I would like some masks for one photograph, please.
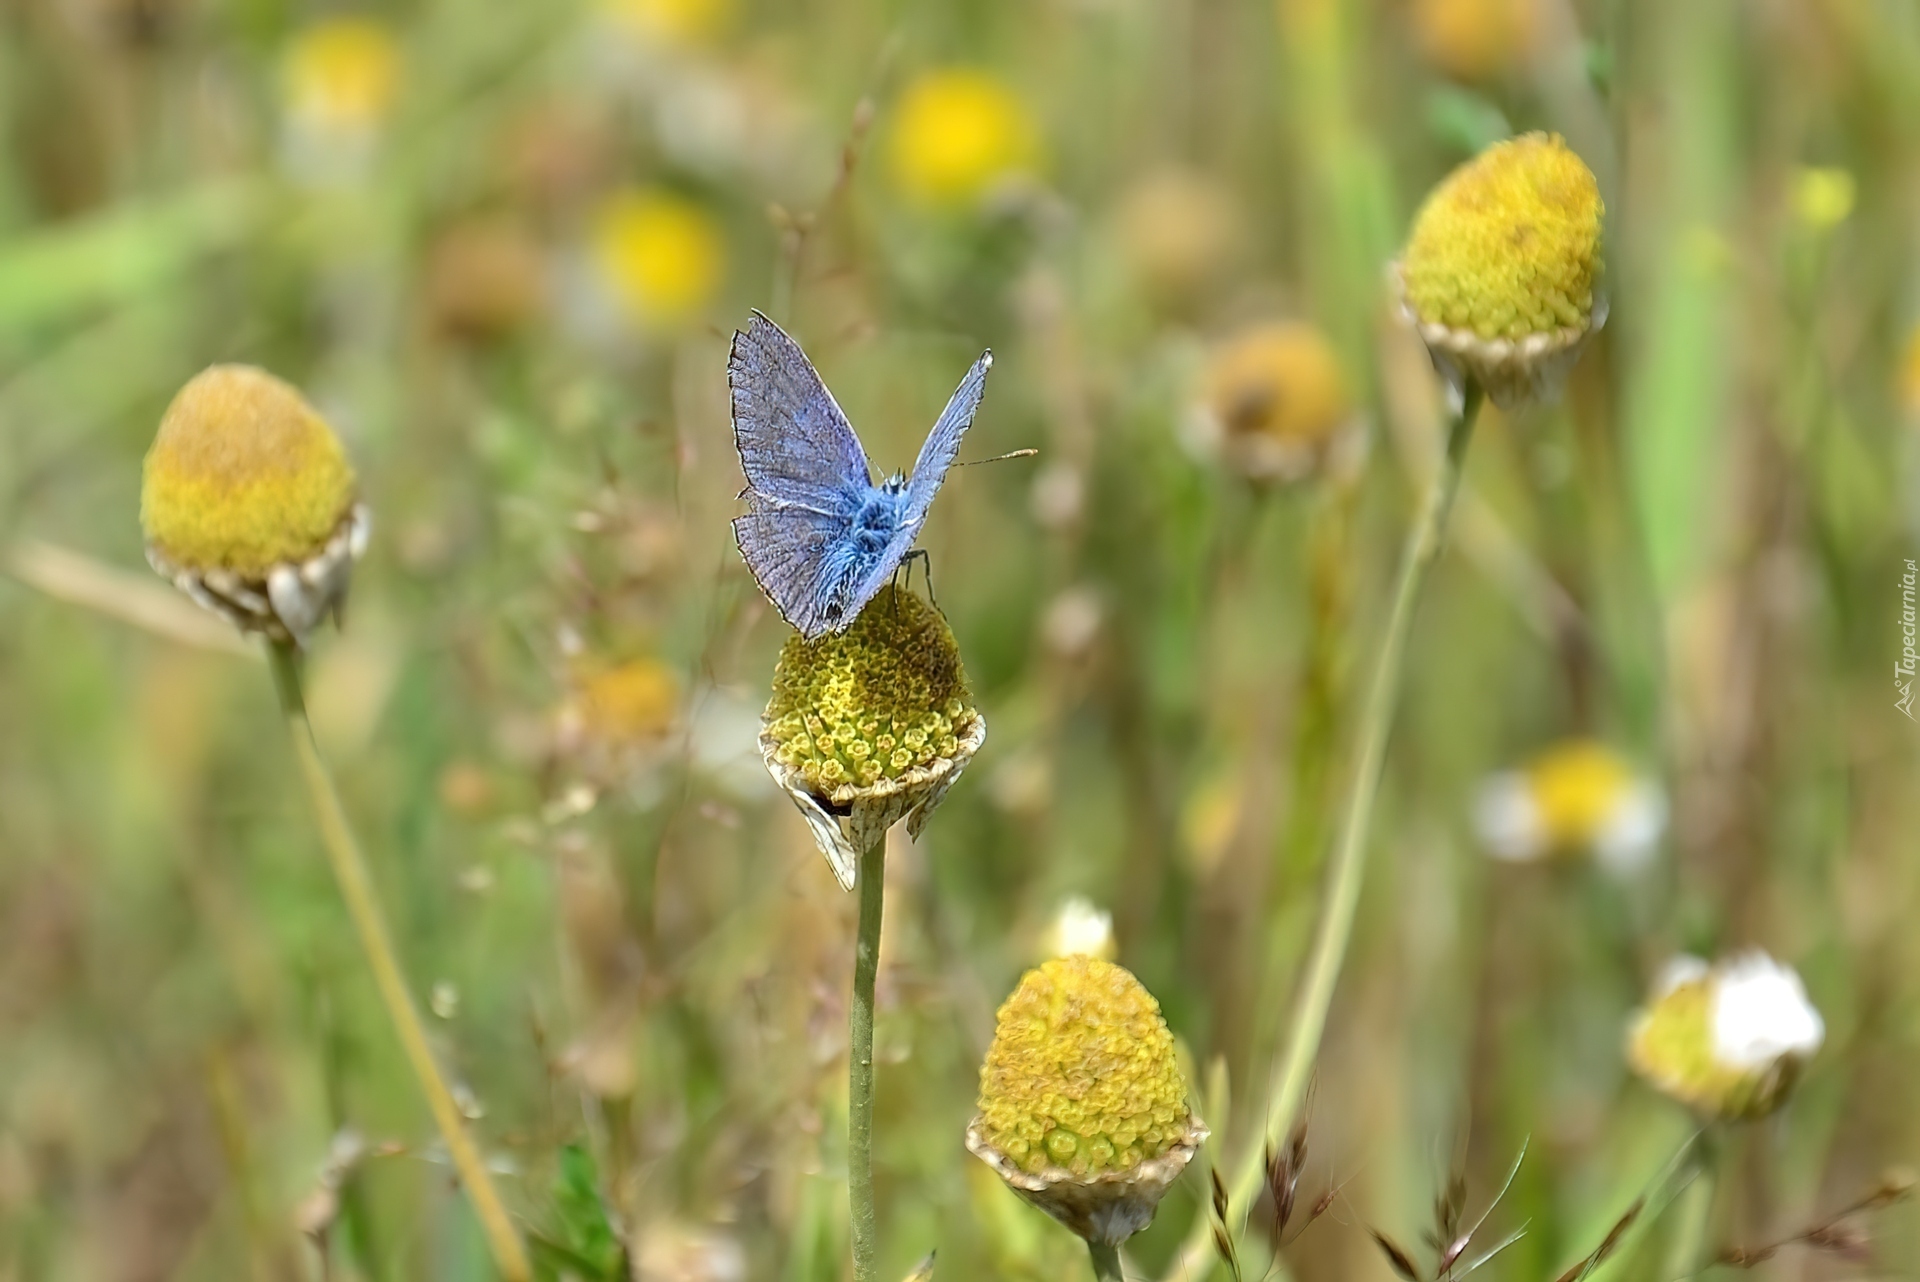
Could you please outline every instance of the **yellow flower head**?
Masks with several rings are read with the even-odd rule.
[[[257,367],[217,364],[187,383],[169,405],[143,467],[142,522],[147,541],[172,564],[195,571],[223,570],[262,580],[276,565],[304,561],[326,546],[353,509],[356,477],[335,434],[295,388]]]
[[[1539,757],[1527,771],[1528,781],[1541,815],[1542,827],[1554,845],[1569,846],[1591,842],[1616,807],[1625,799],[1634,779],[1626,761],[1602,744],[1581,740],[1560,745]]]
[[[1515,67],[1531,52],[1538,34],[1539,14],[1536,0],[1415,0],[1410,17],[1420,46],[1427,59],[1446,74],[1465,81],[1482,81]]]
[[[352,131],[371,129],[385,120],[398,94],[402,64],[396,40],[387,25],[372,19],[344,17],[318,21],[299,34],[288,49],[283,66],[283,89],[289,113],[319,128]]]
[[[679,683],[673,671],[654,657],[641,657],[592,674],[581,680],[577,697],[584,727],[601,742],[616,745],[646,743],[658,740],[672,729],[679,709]]]
[[[1205,370],[1202,398],[1230,457],[1249,475],[1292,479],[1309,471],[1339,431],[1351,421],[1353,412],[1342,371],[1331,344],[1317,328],[1300,321],[1260,325],[1237,336],[1218,349]]]
[[[1025,103],[1001,81],[983,72],[965,69],[946,69],[926,72],[907,87],[899,106],[891,141],[892,171],[897,184],[912,199],[925,205],[952,206],[972,203],[1009,176],[1030,170],[1038,158],[1038,131]]]
[[[623,307],[637,322],[668,329],[694,319],[713,297],[725,273],[726,247],[722,231],[705,209],[684,198],[663,191],[625,190],[607,199],[596,212],[592,230],[592,250],[597,265]]]
[[[1028,972],[998,1012],[996,1032],[981,1071],[981,1127],[986,1141],[1029,1174],[1054,1166],[1082,1178],[1106,1172],[1130,1170],[1161,1155],[1187,1135],[1190,1113],[1171,1035],[1153,998],[1127,970],[1083,953],[1051,960]]]
[[[1520,340],[1557,331],[1587,329],[1592,319],[1599,275],[1603,208],[1594,175],[1558,136],[1534,133],[1495,145],[1453,172],[1429,197],[1417,216],[1401,265],[1405,300],[1419,321],[1470,332],[1482,339]]]
[[[1710,966],[1696,957],[1677,957],[1656,985],[1651,1002],[1635,1018],[1628,1034],[1627,1058],[1634,1071],[1659,1090],[1705,1116],[1731,1121],[1770,1114],[1785,1100],[1804,1065],[1824,1041],[1824,1024],[1795,972],[1756,950]]]
[[[723,33],[730,25],[734,12],[734,0],[606,0],[606,11],[617,22],[645,42],[685,47],[704,44]]]
[[[786,643],[776,667],[772,697],[766,712],[766,736],[777,746],[777,761],[796,770],[824,796],[844,787],[868,788],[956,755],[971,721],[978,716],[968,691],[957,643],[942,617],[918,597],[888,585],[842,633],[828,633],[810,641],[795,633]]]
[[[776,667],[772,696],[763,715],[760,748],[769,772],[798,807],[843,888],[852,889],[858,857],[902,818],[915,836],[984,741],[986,726],[968,691],[957,643],[941,615],[919,598],[890,584],[874,597],[845,631],[808,640],[796,633],[786,642]]]

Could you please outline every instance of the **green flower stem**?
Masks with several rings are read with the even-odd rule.
[[[855,1282],[877,1282],[877,1226],[872,1167],[874,1065],[873,1050],[874,1003],[883,906],[885,835],[861,855],[858,873],[859,912],[850,1025],[849,1082],[849,1144],[848,1167],[850,1217]]]
[[[1450,420],[1445,451],[1417,519],[1407,535],[1385,636],[1373,670],[1360,729],[1357,764],[1351,777],[1339,842],[1333,854],[1304,981],[1299,992],[1283,1058],[1276,1067],[1267,1112],[1270,1140],[1276,1151],[1285,1145],[1312,1071],[1354,923],[1363,882],[1370,823],[1398,699],[1413,615],[1427,572],[1437,557],[1483,394],[1476,381],[1467,380],[1460,410]],[[1202,1279],[1211,1268],[1212,1240],[1208,1217],[1202,1215],[1165,1277],[1172,1279]],[[1263,1145],[1250,1143],[1231,1187],[1231,1206],[1243,1221],[1259,1189],[1263,1171]]]
[[[1097,1282],[1124,1282],[1124,1276],[1117,1247],[1103,1243],[1090,1241],[1088,1245]]]
[[[1708,1246],[1717,1185],[1720,1146],[1710,1128],[1701,1134],[1692,1154],[1693,1179],[1680,1194],[1674,1233],[1660,1277],[1665,1282],[1679,1282],[1703,1271],[1709,1263]]]
[[[301,691],[297,654],[291,643],[271,643],[269,658],[287,728],[316,817],[325,849],[391,1022],[417,1078],[486,1238],[497,1269],[508,1282],[530,1282],[531,1269],[526,1251],[498,1195],[433,1056],[387,929],[374,883],[314,739]]]

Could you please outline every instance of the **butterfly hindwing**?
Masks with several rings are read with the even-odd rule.
[[[857,436],[799,345],[774,324],[756,311],[746,331],[737,331],[728,358],[728,376],[735,441],[750,490],[767,504],[803,507],[822,513],[845,514],[848,504],[872,485],[870,466]]]
[[[829,568],[848,539],[848,519],[799,507],[751,502],[750,510],[733,521],[738,546],[753,575],[787,622],[811,639],[840,622],[825,613],[832,595]]]

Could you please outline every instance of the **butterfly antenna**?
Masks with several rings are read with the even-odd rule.
[[[1037,456],[1039,452],[1037,448],[1024,448],[985,459],[971,460],[957,464],[957,466],[967,466],[985,464],[1025,457]]]

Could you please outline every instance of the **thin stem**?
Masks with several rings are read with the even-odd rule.
[[[1695,1276],[1708,1266],[1707,1252],[1717,1184],[1719,1147],[1716,1136],[1706,1133],[1701,1136],[1692,1158],[1694,1177],[1680,1195],[1675,1229],[1661,1274],[1662,1282],[1675,1282]]]
[[[296,651],[287,643],[270,645],[270,662],[292,745],[317,819],[323,843],[390,1020],[419,1081],[456,1171],[480,1222],[497,1268],[509,1282],[528,1282],[532,1274],[526,1251],[508,1216],[435,1061],[391,941],[370,873],[313,737],[301,692]]]
[[[1088,1245],[1097,1282],[1125,1282],[1118,1249],[1112,1245],[1089,1240]]]
[[[1483,393],[1476,382],[1467,381],[1459,410],[1450,420],[1445,452],[1403,549],[1391,611],[1370,682],[1339,840],[1332,858],[1306,973],[1295,1005],[1285,1053],[1276,1069],[1269,1096],[1268,1135],[1276,1151],[1286,1143],[1316,1060],[1333,994],[1342,968],[1363,885],[1369,828],[1402,680],[1405,650],[1420,590],[1440,548]],[[1203,1278],[1210,1265],[1211,1230],[1202,1215],[1166,1278]],[[1257,1192],[1263,1171],[1263,1145],[1250,1144],[1231,1188],[1231,1204],[1243,1222]]]
[[[874,1000],[883,908],[885,836],[861,855],[858,874],[859,915],[850,1023],[849,1088],[849,1197],[855,1282],[877,1282],[877,1227],[872,1168],[874,1066],[873,1053]]]

